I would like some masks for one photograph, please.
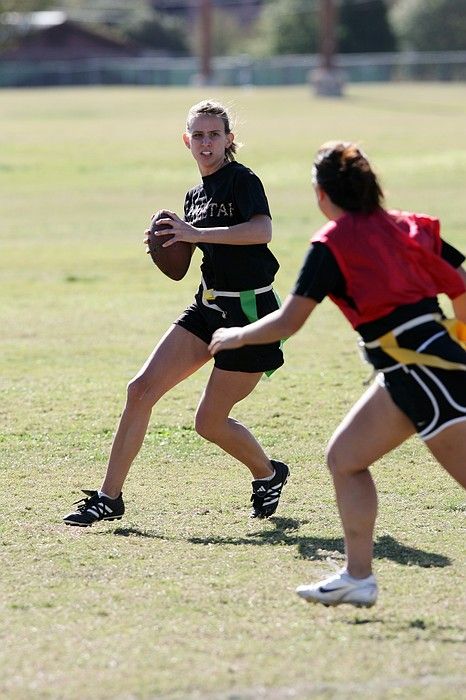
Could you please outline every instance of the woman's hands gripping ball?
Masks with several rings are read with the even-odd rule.
[[[167,276],[171,279],[178,281],[182,279],[186,274],[189,268],[193,248],[191,243],[183,240],[177,240],[172,243],[164,245],[169,241],[175,237],[172,231],[173,226],[170,221],[173,221],[173,225],[177,223],[173,217],[174,216],[178,219],[174,214],[165,210],[160,210],[152,217],[149,228],[145,232],[145,237],[144,242],[148,248],[147,252],[151,257],[155,265]]]

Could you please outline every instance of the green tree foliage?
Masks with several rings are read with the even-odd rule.
[[[188,54],[188,33],[185,22],[181,19],[164,13],[154,11],[147,0],[115,0],[111,2],[107,0],[60,0],[61,7],[66,11],[71,19],[91,25],[99,32],[104,28],[106,33],[116,38],[128,39],[151,50],[183,55]]]
[[[189,54],[188,37],[187,29],[183,20],[169,15],[155,12],[140,15],[128,23],[121,26],[120,29],[124,36],[140,45],[153,50],[168,52],[173,54],[184,55]]]
[[[314,53],[318,51],[319,43],[320,0],[270,0],[265,6],[257,27],[257,38],[253,45],[260,48],[259,54],[293,54]],[[390,24],[387,4],[386,0],[343,0],[339,5],[338,42],[338,50],[345,53],[357,52],[396,51],[397,40]]]
[[[20,12],[24,13],[44,10],[48,8],[52,5],[56,7],[56,2],[53,0],[21,0],[21,3],[16,0],[0,0],[0,19],[3,13],[16,12]]]
[[[387,3],[383,0],[372,0],[368,2],[354,2],[354,0],[343,0],[340,7],[339,28],[339,51],[343,53],[388,52],[396,50],[397,41],[389,20]]]
[[[246,26],[240,22],[236,14],[232,12],[221,9],[213,8],[211,19],[212,23],[211,40],[212,55],[217,56],[232,56],[250,52],[250,41],[256,39],[255,25]],[[199,24],[196,23],[190,27],[188,38],[188,42],[190,50],[193,55],[198,55],[201,38]]]
[[[249,42],[254,33],[254,28],[246,26],[240,23],[234,13],[219,9],[214,9],[213,13],[212,34],[212,46],[213,54],[217,56],[234,55],[247,53]],[[193,46],[193,53],[196,53],[196,48]]]
[[[392,12],[393,23],[403,48],[423,51],[466,50],[466,0],[399,0]]]
[[[271,54],[299,54],[316,53],[318,45],[318,3],[310,0],[273,0],[265,6],[257,26],[258,39],[255,43],[256,53]]]

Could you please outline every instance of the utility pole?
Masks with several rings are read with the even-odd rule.
[[[199,11],[199,19],[200,35],[199,39],[200,43],[199,51],[200,65],[200,78],[201,84],[206,85],[210,84],[212,80],[211,55],[212,53],[212,9],[211,0],[199,0],[200,4]]]
[[[337,29],[337,9],[335,0],[320,0],[319,13],[319,32],[320,38],[319,42],[320,62],[319,68],[312,73],[311,80],[315,90],[316,95],[325,96],[342,96],[343,82],[341,72],[335,67],[335,56],[337,49],[336,33]]]
[[[336,8],[333,0],[321,0],[320,7],[320,43],[321,67],[329,71],[334,70],[334,58],[336,50]]]

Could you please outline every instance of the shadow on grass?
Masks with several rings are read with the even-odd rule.
[[[361,617],[358,612],[353,618],[352,614],[347,620],[339,618],[339,623],[351,626],[372,625],[377,628],[378,624],[381,628],[369,633],[369,638],[377,640],[383,640],[398,639],[400,633],[409,634],[409,638],[430,643],[432,642],[455,645],[464,645],[464,627],[460,625],[443,625],[429,619],[416,618],[407,620],[390,617]]]
[[[245,545],[264,546],[284,545],[297,547],[300,557],[304,559],[317,560],[324,560],[333,554],[344,555],[344,543],[343,538],[334,538],[314,537],[299,535],[298,531],[302,525],[309,524],[308,520],[301,521],[296,519],[276,517],[267,522],[273,525],[275,529],[266,529],[237,537],[210,536],[206,537],[189,537],[187,541],[197,545]],[[407,566],[417,566],[423,568],[442,568],[451,565],[451,560],[443,555],[407,546],[399,542],[389,535],[383,535],[376,540],[374,548],[374,558],[379,559],[388,559]],[[112,533],[118,536],[134,536],[153,539],[174,540],[178,538],[147,530],[142,530],[133,527],[123,528],[119,527]]]
[[[344,543],[343,538],[328,538],[303,536],[296,534],[300,526],[309,522],[285,518],[275,518],[269,522],[275,526],[275,530],[266,530],[254,533],[240,538],[216,537],[199,538],[195,537],[188,540],[195,544],[226,544],[287,545],[296,546],[301,557],[305,559],[325,559],[335,551],[344,556]],[[415,565],[423,568],[436,567],[440,568],[451,565],[451,560],[443,555],[410,547],[398,542],[392,536],[384,535],[375,541],[374,552],[374,557],[378,559],[389,559],[404,565]]]
[[[157,539],[170,539],[147,530],[142,530],[138,528],[130,527],[122,528],[124,527],[118,527],[113,531],[106,531],[106,534],[111,534],[123,537],[129,537],[134,536],[144,538]]]

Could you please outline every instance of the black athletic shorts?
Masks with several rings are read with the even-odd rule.
[[[368,358],[375,367],[382,370],[376,380],[387,389],[394,402],[413,422],[420,437],[424,440],[428,440],[441,432],[447,426],[466,420],[466,369],[442,369],[419,364],[397,364],[380,349],[368,350]],[[439,357],[450,362],[466,365],[466,352],[461,345],[452,338],[442,324],[433,320],[404,332],[397,336],[398,346]]]
[[[249,324],[249,320],[241,309],[240,298],[218,297],[211,303],[202,300],[202,288],[200,288],[193,303],[182,313],[175,323],[184,328],[205,342],[209,344],[214,331],[221,327],[245,326]],[[254,373],[274,370],[283,365],[284,361],[280,342],[262,345],[250,345],[232,350],[221,351],[214,356],[215,366],[222,370]],[[279,306],[273,290],[256,296],[258,319],[276,310]]]

